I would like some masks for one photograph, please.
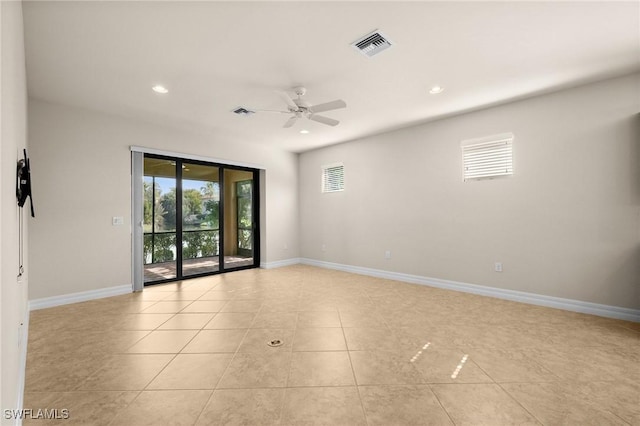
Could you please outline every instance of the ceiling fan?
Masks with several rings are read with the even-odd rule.
[[[293,90],[297,96],[295,99],[291,98],[287,92],[278,92],[287,105],[288,111],[260,110],[254,110],[257,111],[274,112],[290,114],[292,115],[285,123],[283,127],[288,128],[292,127],[298,119],[303,117],[329,126],[335,126],[339,124],[339,121],[331,118],[320,115],[317,113],[329,111],[346,107],[346,103],[342,100],[336,100],[329,102],[316,105],[312,105],[302,99],[306,92],[305,87],[294,87]]]

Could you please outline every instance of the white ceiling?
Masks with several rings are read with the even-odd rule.
[[[299,152],[502,102],[625,73],[640,69],[640,2],[380,2],[179,2],[43,2],[27,1],[24,5],[28,90],[31,97],[204,132],[219,140],[252,142]],[[312,105],[340,98],[346,101],[347,109],[323,113],[342,122],[336,128],[305,120],[288,129],[281,128],[288,116],[266,113],[243,117],[230,113],[237,106],[262,109],[281,109],[285,105],[273,90],[286,90],[297,85],[307,86],[307,99]],[[371,59],[359,54],[349,43],[376,29],[385,33],[395,45]],[[162,96],[151,91],[152,84],[164,84],[171,92]],[[429,88],[437,83],[446,89],[440,95],[429,95]],[[303,127],[312,133],[305,135],[298,133]]]

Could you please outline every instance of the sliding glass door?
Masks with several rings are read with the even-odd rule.
[[[224,264],[226,268],[250,265],[254,257],[254,228],[255,224],[253,210],[253,199],[254,195],[253,186],[253,173],[249,171],[237,170],[224,170],[225,198],[225,230],[224,235],[225,249]]]
[[[145,265],[144,272],[144,282],[150,282],[177,278],[176,235],[176,171],[175,162],[166,159],[144,158],[144,186],[143,190],[144,198],[143,228],[144,236],[143,249],[144,247],[143,260]]]
[[[220,239],[220,196],[219,167],[189,163],[183,163],[182,174],[182,276],[196,275],[215,272],[219,271]]]
[[[245,257],[252,257],[253,253],[253,219],[252,215],[253,205],[253,180],[247,180],[239,182],[235,182],[237,215],[236,221],[237,229],[237,239],[238,255]]]
[[[257,170],[224,165],[150,155],[144,155],[143,245],[144,285],[177,280],[185,278],[259,266],[259,256],[257,200],[256,188],[259,174]]]

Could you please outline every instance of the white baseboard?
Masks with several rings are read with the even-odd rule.
[[[80,292],[31,300],[29,302],[29,311],[36,310],[58,306],[108,297],[110,297],[129,293],[133,292],[131,284],[117,286]]]
[[[299,258],[289,258],[291,259],[279,260],[281,261],[266,262],[262,262],[260,265],[261,268],[266,269],[271,269],[299,264],[301,263],[301,259]]]
[[[26,378],[27,349],[28,341],[29,319],[29,310],[26,309],[22,323],[20,339],[18,381],[18,393],[16,401],[16,409],[19,410],[23,409],[24,405],[24,394]],[[18,415],[15,421],[15,426],[22,426],[22,419]]]
[[[278,261],[261,263],[261,268],[270,269],[301,264],[405,282],[464,292],[519,302],[612,318],[636,322],[640,322],[640,310],[613,306],[519,291],[498,288],[434,278],[335,263],[306,258],[293,258]],[[34,310],[125,294],[132,292],[131,284],[38,299],[29,301],[29,310]]]
[[[435,287],[492,297],[536,305],[595,315],[605,317],[636,322],[640,322],[640,310],[619,307],[531,293],[472,284],[440,279],[374,269],[328,262],[305,258],[301,258],[300,263],[313,266],[370,276]]]

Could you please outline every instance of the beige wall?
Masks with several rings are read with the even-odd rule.
[[[21,323],[26,317],[28,276],[30,269],[28,263],[25,264],[26,271],[21,280],[17,278],[19,262],[18,247],[18,215],[23,214],[25,226],[25,239],[32,219],[27,215],[28,205],[22,212],[17,206],[15,191],[16,185],[16,161],[23,157],[22,149],[26,147],[27,115],[27,101],[22,14],[22,3],[17,1],[8,2],[0,1],[1,79],[0,133],[1,137],[0,160],[1,164],[0,227],[0,250],[1,268],[0,303],[0,339],[2,343],[0,357],[0,409],[15,409],[20,402],[18,393],[21,388],[21,376],[20,353],[23,348],[18,346],[21,332]],[[1,424],[13,424],[12,420],[4,419],[3,412]],[[25,245],[25,254],[29,248]],[[27,343],[22,341],[21,347]]]
[[[266,199],[264,218],[268,232],[262,242],[262,262],[271,262],[298,257],[297,155],[250,144],[228,144],[203,135],[186,133],[91,111],[46,103],[31,99],[29,105],[29,141],[35,166],[33,175],[39,216],[31,228],[29,256],[32,264],[31,284],[29,298],[34,299],[127,284],[131,283],[130,189],[131,183],[129,146],[133,145],[233,161],[264,165]],[[124,216],[126,226],[111,226],[112,216]],[[284,243],[288,245],[288,250],[283,250]]]
[[[469,283],[636,309],[640,307],[640,73],[441,120],[302,154],[300,158],[301,254],[306,258]],[[508,178],[468,182],[461,181],[461,140],[507,132],[514,132],[514,175]],[[337,162],[345,164],[346,192],[320,194],[321,166]],[[497,260],[503,263],[503,273],[492,271]],[[392,251],[392,259],[384,259],[385,249]],[[425,102],[438,102],[438,98],[425,96]]]

